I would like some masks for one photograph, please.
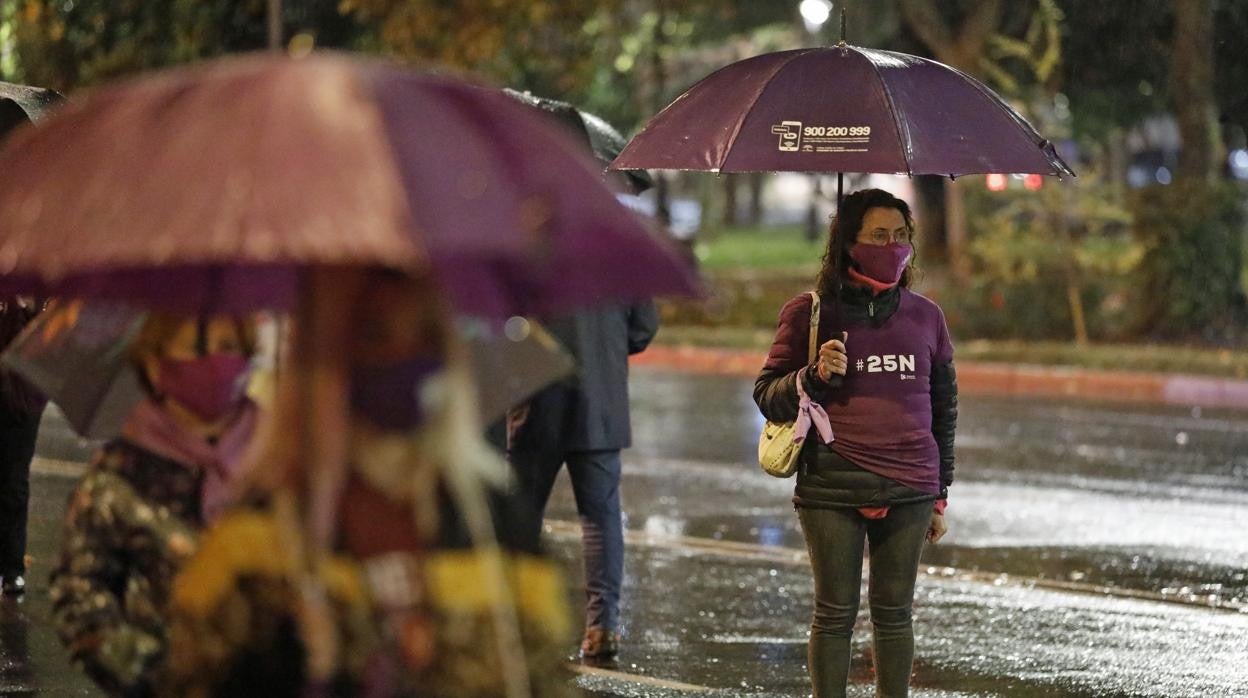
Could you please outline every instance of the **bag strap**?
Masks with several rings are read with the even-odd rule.
[[[817,291],[809,291],[812,300],[808,340],[808,365],[814,361],[818,350],[818,331],[821,307],[821,301],[820,296]]]

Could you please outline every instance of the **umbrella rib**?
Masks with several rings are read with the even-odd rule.
[[[775,78],[778,74],[799,58],[818,49],[804,49],[793,51],[793,55],[777,66],[754,97],[747,109],[743,110],[741,116],[735,124],[731,135],[725,144],[723,160],[719,163],[718,172],[724,173],[723,167],[727,161],[731,150],[744,124],[761,98],[762,94],[766,91],[771,79]]]
[[[909,149],[907,145],[908,139],[903,137],[902,128],[894,101],[888,86],[874,61],[864,54],[856,47],[852,47],[855,52],[867,61],[877,76],[877,81],[884,97],[897,134],[899,146],[903,149],[903,159],[906,165],[906,173],[908,177],[913,177],[913,171],[911,166]]]

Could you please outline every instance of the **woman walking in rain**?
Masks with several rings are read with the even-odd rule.
[[[281,375],[271,423],[248,463],[246,504],[224,517],[176,582],[171,609],[172,635],[167,694],[202,696],[415,696],[468,698],[491,696],[563,696],[571,689],[561,650],[572,630],[562,582],[554,564],[539,555],[524,513],[502,489],[509,475],[506,464],[484,441],[475,404],[476,388],[445,308],[427,284],[389,271],[320,271],[314,275],[295,325],[289,361]]]
[[[244,391],[255,338],[250,320],[229,316],[191,317],[158,313],[149,316],[130,352],[148,397],[132,411],[120,435],[95,454],[88,473],[70,496],[60,562],[52,574],[51,593],[54,621],[75,662],[110,694],[132,696],[153,695],[152,677],[165,655],[166,639],[164,610],[176,571],[195,549],[197,532],[223,511],[234,470],[253,431],[257,410]]]
[[[935,303],[909,290],[913,268],[913,221],[908,204],[885,191],[870,188],[845,197],[834,219],[817,286],[820,302],[817,356],[807,358],[813,300],[808,293],[793,298],[782,308],[774,341],[754,389],[754,398],[767,420],[792,421],[807,398],[814,425],[801,453],[794,500],[808,548],[815,580],[815,606],[807,661],[816,698],[845,696],[851,660],[851,636],[859,608],[864,539],[869,549],[869,597],[877,694],[888,698],[907,697],[914,652],[912,605],[920,555],[925,541],[937,542],[946,532],[943,511],[953,472],[957,398],[952,346],[942,312]]]

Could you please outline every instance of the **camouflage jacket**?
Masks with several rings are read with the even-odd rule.
[[[95,455],[89,471],[71,495],[66,516],[61,557],[51,576],[51,597],[55,625],[74,662],[112,695],[151,696],[151,673],[163,659],[166,643],[164,611],[177,568],[194,553],[200,521],[200,472],[118,440],[107,445]]]
[[[504,653],[520,662],[512,667],[527,675],[532,695],[553,698],[578,696],[565,662],[573,626],[559,565],[544,556],[508,545],[507,535],[500,535],[502,552],[458,546],[453,524],[426,547],[361,556],[340,551],[328,557],[314,578],[324,605],[321,640],[310,640],[298,627],[316,616],[305,596],[309,579],[291,556],[281,531],[290,530],[270,506],[234,509],[206,533],[199,550],[177,578],[169,608],[170,654],[160,694],[173,696],[220,697],[247,694],[275,697],[313,694],[327,696],[375,695],[397,698],[496,698],[504,695]],[[371,506],[363,519],[379,526],[369,533],[393,543],[401,536],[384,506]],[[514,613],[513,635],[504,636],[511,651],[500,650],[499,605]],[[320,671],[309,647],[333,647]],[[444,509],[444,524],[456,521],[455,513]],[[486,582],[494,573],[500,584],[493,587]]]

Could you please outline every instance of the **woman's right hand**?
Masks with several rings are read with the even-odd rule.
[[[832,339],[826,342],[819,348],[817,368],[820,378],[826,381],[833,375],[846,375],[847,369],[847,357],[845,341],[847,341],[847,332],[842,332],[842,339]]]

